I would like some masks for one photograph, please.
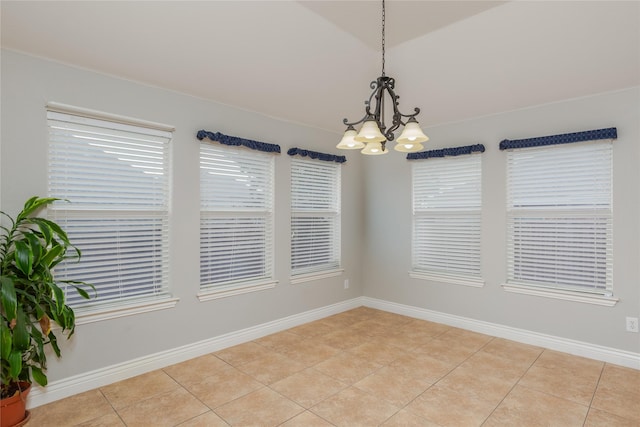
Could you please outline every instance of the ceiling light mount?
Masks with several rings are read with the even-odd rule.
[[[419,114],[420,109],[416,107],[413,114],[402,114],[399,110],[399,96],[395,94],[395,79],[385,75],[385,22],[386,18],[385,1],[382,0],[382,67],[381,76],[371,82],[370,87],[373,91],[368,99],[364,102],[366,106],[364,117],[357,121],[350,123],[346,117],[343,122],[348,128],[336,148],[343,149],[362,149],[362,153],[374,155],[389,153],[386,147],[386,141],[393,141],[395,137],[394,133],[402,124],[404,128],[397,141],[395,149],[402,152],[417,152],[424,148],[421,143],[429,139],[421,130],[415,117]],[[390,100],[393,111],[390,126],[385,125],[385,97]],[[357,133],[354,126],[362,123],[362,129]]]

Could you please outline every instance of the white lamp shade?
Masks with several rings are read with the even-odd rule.
[[[389,152],[386,148],[383,151],[381,142],[368,142],[365,147],[361,152],[362,154],[371,155],[378,155],[385,154]]]
[[[429,139],[423,132],[420,127],[418,122],[413,119],[407,122],[401,134],[397,139],[397,143],[402,145],[409,144],[417,144],[428,141]]]
[[[355,141],[366,143],[375,142],[379,143],[385,141],[386,137],[382,134],[375,120],[368,120],[364,122],[364,123],[360,131],[357,136],[354,137]]]
[[[412,152],[416,152],[420,151],[424,149],[424,146],[420,143],[411,142],[410,142],[403,143],[397,143],[394,148],[397,151],[410,153]]]
[[[357,134],[356,130],[351,127],[350,126],[344,134],[340,142],[335,146],[339,149],[361,149],[365,147],[365,144],[354,139]]]

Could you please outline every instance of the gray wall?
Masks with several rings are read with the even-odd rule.
[[[411,163],[396,152],[382,158],[365,159],[366,201],[366,242],[363,263],[364,292],[366,296],[488,322],[635,352],[640,352],[640,334],[625,332],[625,317],[640,315],[640,226],[639,186],[640,146],[640,89],[636,88],[520,110],[459,123],[448,124],[424,129],[431,140],[425,144],[428,149],[483,143],[487,147],[482,159],[483,222],[482,241],[482,272],[486,283],[483,289],[414,279],[408,276],[411,265]],[[614,294],[620,300],[616,306],[608,307],[505,292],[500,285],[506,281],[505,243],[506,239],[505,153],[499,151],[498,144],[503,139],[515,139],[603,128],[618,127],[618,139],[614,145]],[[421,122],[428,123],[428,117],[422,117]]]
[[[360,248],[362,244],[362,217],[361,156],[348,152],[348,162],[343,165],[343,275],[295,285],[290,284],[289,254],[290,158],[285,152],[293,146],[335,153],[339,135],[290,123],[173,92],[78,69],[9,51],[2,51],[1,88],[1,210],[15,214],[29,196],[47,194],[47,138],[45,104],[52,101],[176,126],[172,148],[172,181],[170,283],[173,295],[181,299],[175,308],[82,325],[70,342],[64,342],[63,357],[59,362],[52,358],[49,373],[50,381],[97,369],[184,345],[353,298],[362,295]],[[200,303],[196,297],[199,284],[199,142],[194,136],[200,128],[281,145],[282,154],[276,157],[276,218],[275,275],[279,283],[274,289]],[[349,278],[350,289],[343,289],[343,280]]]
[[[402,154],[394,151],[386,156],[363,157],[357,152],[347,152],[348,161],[343,168],[343,263],[345,271],[342,276],[296,285],[289,284],[289,159],[285,151],[293,145],[332,153],[340,136],[188,96],[8,51],[2,51],[1,77],[0,208],[14,214],[29,196],[47,194],[46,102],[52,101],[176,126],[172,155],[171,255],[170,284],[179,301],[175,308],[78,326],[73,340],[64,343],[62,360],[52,360],[49,371],[50,382],[124,362],[363,295],[450,314],[636,352],[640,351],[640,335],[624,332],[624,317],[640,315],[640,191],[639,186],[640,92],[637,88],[425,129],[430,138],[427,149],[481,143],[488,147],[483,156],[483,274],[487,284],[481,289],[410,279],[411,203],[410,165]],[[499,285],[505,281],[505,155],[498,150],[498,141],[613,126],[618,128],[619,139],[615,143],[614,166],[614,291],[620,302],[613,308],[506,293]],[[276,159],[276,279],[280,282],[275,289],[204,302],[194,297],[198,290],[198,143],[194,132],[204,129],[280,144],[284,152]],[[343,279],[350,279],[350,289],[343,289]]]

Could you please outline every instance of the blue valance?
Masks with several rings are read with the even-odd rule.
[[[456,156],[470,154],[475,152],[479,152],[481,153],[485,151],[485,148],[483,144],[455,147],[442,149],[432,150],[407,154],[407,160],[413,160],[433,158],[439,158],[447,156]]]
[[[267,143],[227,135],[217,132],[216,133],[203,130],[199,130],[196,137],[200,140],[207,138],[225,145],[236,146],[243,146],[248,148],[265,152],[277,153],[281,152],[280,145]]]
[[[518,140],[510,140],[506,139],[500,142],[500,150],[523,148],[562,144],[586,141],[606,139],[617,139],[617,130],[615,127],[609,128],[571,133],[549,136],[538,137]]]
[[[346,162],[346,156],[340,156],[331,154],[327,154],[308,150],[297,148],[292,148],[288,150],[287,154],[291,156],[295,155],[306,156],[311,157],[309,158],[325,161],[333,161],[338,163],[342,163]]]

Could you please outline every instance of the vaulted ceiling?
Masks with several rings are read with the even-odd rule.
[[[278,118],[341,133],[343,118],[359,119],[370,92],[369,83],[381,73],[381,2],[373,1],[1,1],[1,47],[40,56],[76,66],[220,102]],[[422,109],[419,119],[423,128],[555,101],[640,85],[640,1],[419,1],[386,0],[386,74],[395,77],[401,110],[409,113],[416,105]]]

